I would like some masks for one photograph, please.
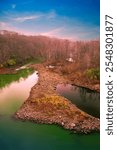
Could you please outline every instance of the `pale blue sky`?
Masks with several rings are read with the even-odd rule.
[[[100,1],[98,0],[21,0],[0,0],[0,29],[10,30],[19,32],[23,34],[30,35],[42,35],[60,38],[64,38],[74,40],[92,40],[99,39],[100,25]]]

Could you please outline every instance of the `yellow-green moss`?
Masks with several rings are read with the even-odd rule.
[[[56,95],[48,96],[49,95],[45,96],[44,97],[33,100],[32,101],[32,102],[36,102],[37,104],[44,103],[42,104],[51,103],[53,105],[61,107],[64,107],[62,106],[67,107],[68,106],[68,102],[62,99],[64,98],[61,97]]]

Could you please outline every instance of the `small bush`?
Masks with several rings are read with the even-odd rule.
[[[88,69],[85,73],[87,77],[91,79],[95,79],[99,80],[100,78],[100,69],[98,68],[90,68],[92,69]]]
[[[6,66],[12,66],[16,65],[16,60],[14,59],[9,59],[6,64],[8,65]]]

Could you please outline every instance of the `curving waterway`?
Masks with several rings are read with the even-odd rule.
[[[0,88],[0,150],[99,150],[99,135],[98,133],[86,135],[71,134],[70,131],[65,130],[55,125],[42,125],[29,122],[26,122],[18,121],[12,118],[13,114],[19,109],[22,104],[28,97],[32,86],[37,82],[38,78],[36,74],[36,72],[34,72],[31,76],[30,74],[27,78],[23,78],[22,75],[18,81],[14,81],[9,84],[5,86]]]

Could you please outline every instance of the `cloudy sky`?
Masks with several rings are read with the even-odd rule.
[[[31,35],[42,35],[60,38],[64,38],[74,40],[92,40],[99,39],[100,17],[100,0],[0,0],[0,29],[3,30],[7,30],[16,31],[22,34]]]

